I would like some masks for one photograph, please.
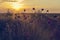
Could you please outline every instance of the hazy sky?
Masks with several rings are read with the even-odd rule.
[[[25,0],[20,3],[22,3],[26,6],[32,7],[43,8],[47,8],[52,12],[59,12],[60,10],[60,0]],[[2,8],[5,8],[3,9],[8,8],[6,7],[10,4],[4,3],[8,1],[8,0],[4,0],[0,0],[0,10],[2,11],[1,7]],[[12,1],[17,1],[18,0],[14,0]],[[9,0],[10,1],[11,1],[13,0]]]

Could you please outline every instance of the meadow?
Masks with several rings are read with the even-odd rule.
[[[3,13],[5,14],[0,13],[0,40],[60,40],[60,14],[58,13],[19,13],[15,14]]]

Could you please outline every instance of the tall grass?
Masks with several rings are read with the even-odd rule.
[[[47,14],[47,17],[46,14],[25,14],[25,13],[19,15],[17,14],[15,15],[16,16],[16,19],[10,19],[10,17],[7,17],[8,18],[3,20],[3,19],[0,19],[0,40],[60,40],[59,36],[60,37],[60,34],[59,33],[60,33],[59,31],[60,31],[59,25],[60,26],[59,22],[60,23],[59,18],[60,18],[60,16],[57,15],[56,19],[54,18],[54,14]],[[53,15],[52,17],[51,15]],[[19,18],[18,16],[20,16]],[[16,15],[17,15],[17,16]],[[58,17],[59,17],[59,18]],[[8,19],[8,20],[7,19]]]

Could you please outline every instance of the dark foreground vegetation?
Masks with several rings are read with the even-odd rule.
[[[11,15],[6,16],[8,15],[3,16],[5,15],[0,16],[0,40],[60,40],[60,14],[15,14],[14,16],[12,15]],[[1,14],[0,13],[0,15],[1,15]]]

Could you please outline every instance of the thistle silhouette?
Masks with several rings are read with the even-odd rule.
[[[35,12],[35,8],[32,8],[33,12],[34,14]]]
[[[41,10],[41,14],[44,10],[44,9],[43,7]]]
[[[47,14],[49,11],[50,10],[47,10]]]
[[[24,9],[24,14],[26,11],[26,9]]]

